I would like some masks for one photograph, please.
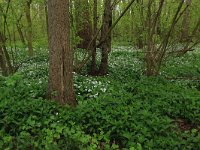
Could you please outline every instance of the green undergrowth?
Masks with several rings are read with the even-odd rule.
[[[111,150],[109,149],[137,150],[148,149],[157,150],[161,149],[178,150],[196,150],[200,149],[200,93],[199,88],[200,84],[198,81],[188,80],[169,79],[165,77],[180,77],[187,74],[197,77],[200,63],[196,60],[200,58],[199,54],[194,54],[196,59],[191,55],[187,55],[179,60],[182,63],[175,63],[173,59],[165,65],[160,76],[148,78],[143,76],[142,55],[129,50],[130,51],[123,51],[117,48],[110,56],[110,63],[109,74],[105,77],[93,77],[74,73],[74,84],[76,95],[79,105],[75,108],[71,108],[67,106],[62,107],[55,102],[45,100],[45,93],[47,86],[47,79],[48,70],[46,57],[41,56],[25,62],[19,68],[17,73],[9,77],[0,77],[0,149],[46,149],[93,150],[100,149]],[[177,120],[182,120],[184,128],[182,128]],[[196,64],[196,68],[192,67],[195,60]]]

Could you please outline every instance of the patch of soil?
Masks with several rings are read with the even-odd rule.
[[[180,118],[175,119],[174,121],[178,126],[181,130],[182,131],[191,131],[193,129],[197,129],[200,133],[200,125],[190,123],[184,119]]]

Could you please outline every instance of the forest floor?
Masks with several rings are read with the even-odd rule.
[[[176,150],[200,150],[200,144],[200,58],[199,47],[195,51],[187,54],[183,57],[170,58],[163,66],[158,77],[144,77],[144,72],[143,53],[130,47],[115,47],[109,57],[109,74],[104,77],[93,77],[87,75],[87,65],[81,74],[74,73],[74,84],[76,96],[79,103],[76,109],[69,108],[68,106],[62,107],[55,103],[44,99],[47,87],[48,75],[48,54],[46,50],[40,49],[36,51],[37,55],[31,59],[25,58],[23,50],[17,59],[21,64],[16,74],[8,77],[4,77],[0,76],[0,149],[68,149],[72,150],[79,149],[93,150],[100,149],[116,149],[131,150],[152,149],[157,150],[161,149]]]

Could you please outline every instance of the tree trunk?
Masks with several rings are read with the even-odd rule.
[[[23,45],[27,45],[26,44],[22,30],[18,22],[17,21],[16,28],[17,26],[17,30],[19,34],[20,39],[23,44]]]
[[[2,74],[6,76],[13,73],[13,66],[12,66],[9,54],[7,51],[5,44],[6,39],[2,33],[0,31],[0,66],[2,70]]]
[[[103,23],[101,33],[101,37],[100,41],[103,41],[101,45],[100,45],[102,50],[101,63],[99,69],[99,75],[106,75],[108,72],[108,55],[111,50],[111,32],[109,32],[109,31],[112,26],[112,13],[111,4],[111,0],[105,0],[104,4],[105,10],[104,8]],[[105,34],[108,33],[109,35]]]
[[[154,36],[156,36],[156,31],[159,18],[160,17],[163,6],[163,4],[164,0],[163,0],[161,1],[160,2],[159,9],[157,10],[156,15],[155,17],[152,17],[153,12],[152,11],[153,4],[156,4],[152,2],[154,1],[149,1],[148,3],[147,20],[148,26],[147,24],[148,32],[147,47],[147,51],[145,59],[146,59],[146,75],[149,76],[157,76],[159,73],[159,63],[158,59],[156,43],[154,39]]]
[[[47,4],[47,0],[44,0],[45,5],[44,3],[45,7],[45,17],[46,23],[47,35],[47,37],[49,32],[48,31],[48,11]]]
[[[89,8],[89,4],[88,0],[75,0],[75,13],[76,27],[77,35],[81,38],[81,42],[78,44],[78,48],[80,48],[87,49],[90,42],[92,38],[92,25],[90,15]]]
[[[49,47],[50,51],[49,55],[50,59],[49,70],[48,94],[48,98],[57,100],[60,104],[64,104],[66,103],[72,106],[76,106],[77,103],[75,98],[73,84],[73,55],[72,51],[70,47],[70,30],[69,9],[69,0],[48,0],[48,13],[49,35]]]
[[[146,73],[145,71],[146,76],[157,76],[159,73],[160,68],[160,64],[158,60],[157,61],[155,51],[148,51],[146,55]]]
[[[181,11],[184,1],[180,1],[175,14],[174,14],[171,25],[170,25],[169,29],[166,34],[161,41],[160,45],[158,46],[155,45],[157,44],[155,39],[155,37],[157,33],[157,27],[160,19],[164,4],[165,0],[162,0],[160,1],[158,9],[154,17],[152,14],[152,8],[153,0],[152,0],[148,2],[147,21],[147,26],[148,32],[147,37],[147,46],[146,61],[146,75],[149,76],[155,76],[159,75],[160,68],[163,62],[166,55],[167,50],[171,36],[180,17],[179,14]]]
[[[187,42],[189,39],[189,31],[190,17],[190,8],[189,6],[185,12],[184,11],[182,25],[181,38],[181,42]],[[186,5],[190,6],[192,2],[192,0],[187,0],[185,1]]]
[[[7,63],[6,65],[6,60],[3,48],[4,41],[3,38],[2,33],[0,33],[0,67],[2,71],[2,75],[5,76],[7,76],[9,74],[8,72]]]
[[[24,45],[26,45],[26,40],[25,42],[24,34],[22,30],[23,26],[21,23],[21,21],[23,16],[21,13],[19,17],[18,17],[16,12],[15,11],[13,7],[11,7],[13,16],[16,18],[17,18],[16,23],[17,31],[19,35],[19,37],[21,41],[23,44]]]
[[[93,42],[92,53],[91,67],[90,72],[91,75],[96,75],[97,70],[96,59],[96,37]],[[93,13],[93,37],[95,37],[97,33],[97,0],[94,0]]]
[[[2,75],[5,76],[9,75],[8,74],[8,69],[7,68],[5,56],[3,52],[3,48],[0,44],[0,67],[2,71]]]
[[[32,1],[33,0],[26,0],[25,9],[26,18],[28,26],[27,37],[28,51],[29,56],[33,56],[33,52],[32,39],[32,25],[31,14],[30,9],[32,8],[30,8]]]

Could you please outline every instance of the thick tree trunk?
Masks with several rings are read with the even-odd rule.
[[[146,73],[145,71],[146,76],[157,76],[159,73],[160,68],[160,64],[158,60],[157,61],[155,52],[151,51],[148,51],[146,55]]]
[[[73,82],[73,54],[71,49],[70,48],[70,30],[69,9],[69,0],[48,0],[48,12],[49,34],[49,42],[50,54],[49,52],[50,57],[49,72],[48,94],[49,98],[57,100],[59,103],[64,104],[66,103],[72,106],[74,106],[77,104],[74,93]]]
[[[33,52],[32,39],[32,25],[31,14],[30,9],[32,8],[30,8],[32,1],[33,0],[26,0],[25,9],[26,18],[28,26],[26,27],[28,27],[27,36],[28,51],[29,56],[33,56]]]
[[[106,75],[108,72],[108,55],[111,50],[111,32],[109,32],[109,31],[112,26],[112,13],[111,4],[111,0],[105,0],[104,4],[105,10],[104,8],[103,23],[101,33],[101,37],[100,41],[103,41],[101,45],[100,45],[102,50],[102,54],[101,63],[99,69],[99,75]],[[108,35],[106,34],[107,32],[108,34]]]

